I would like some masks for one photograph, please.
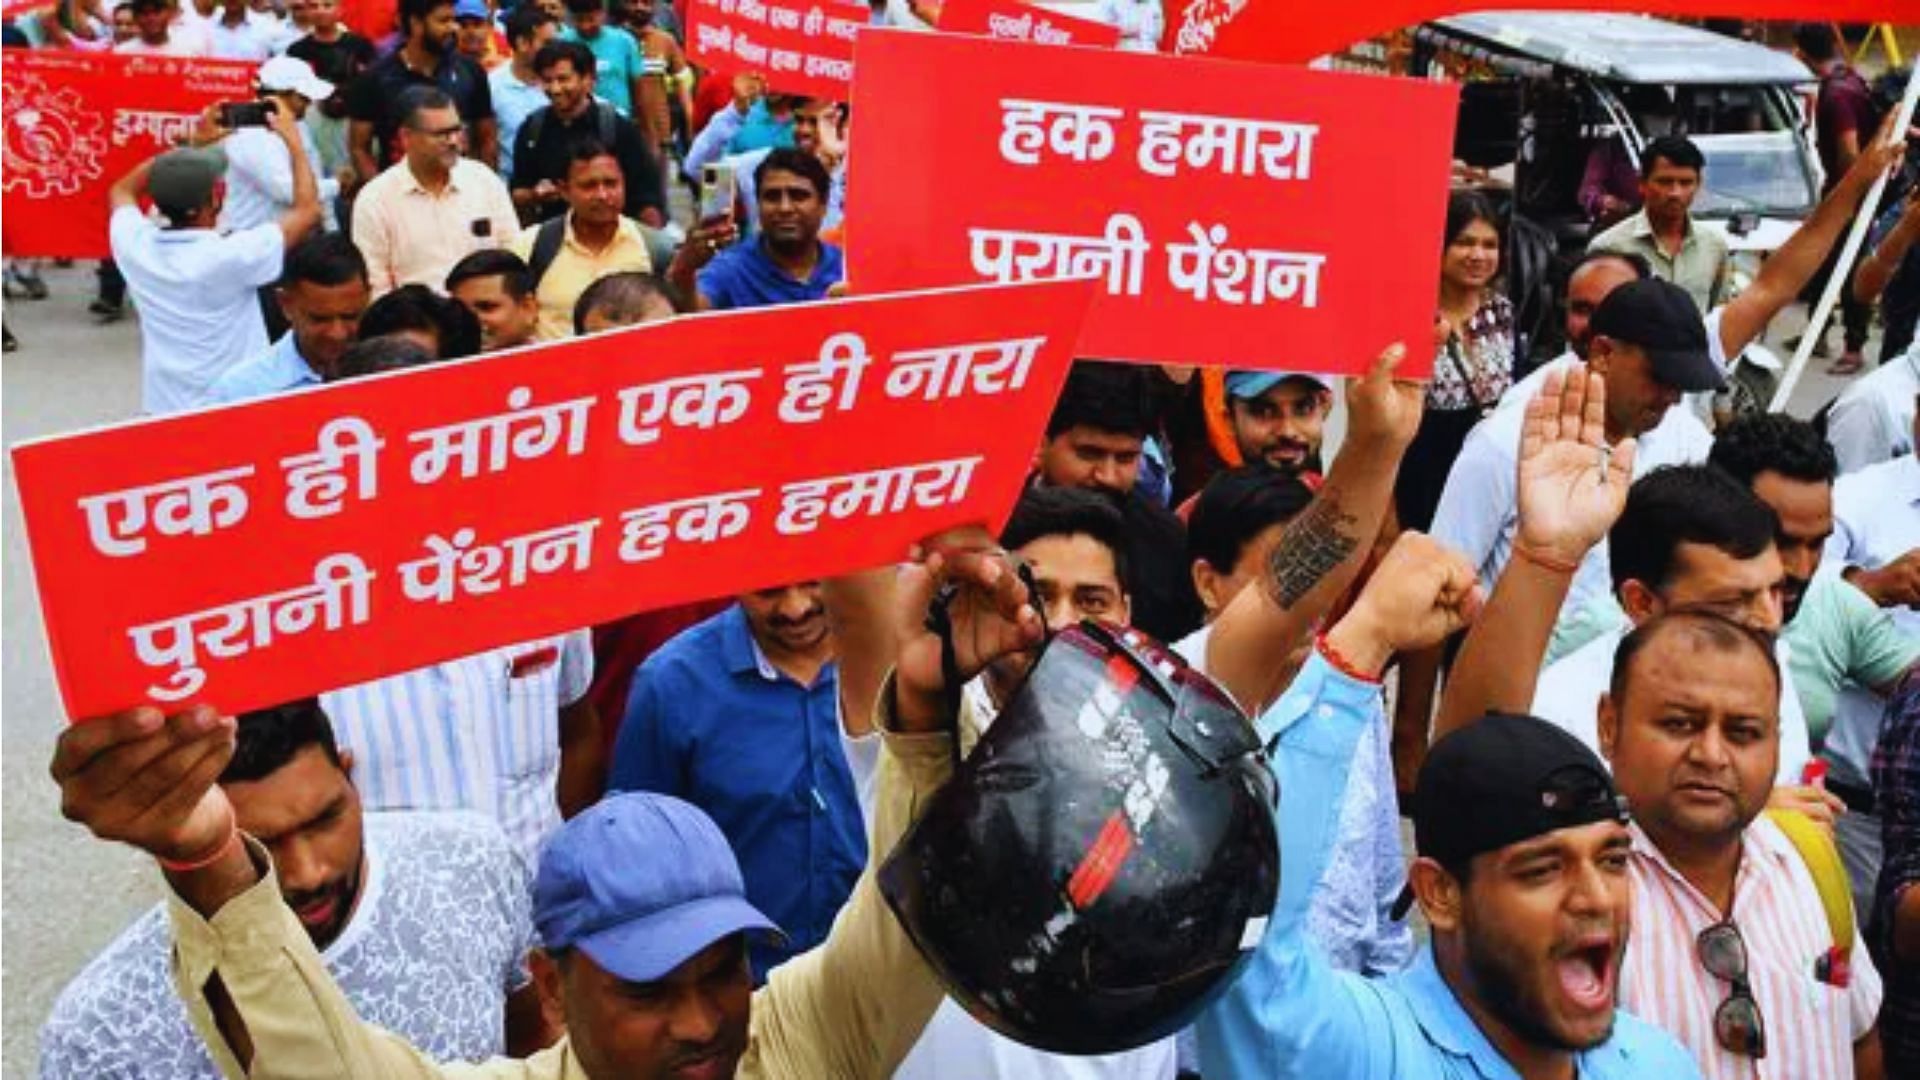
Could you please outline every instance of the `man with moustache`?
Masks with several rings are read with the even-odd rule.
[[[724,221],[702,225],[723,230],[718,237],[697,229],[668,269],[669,280],[684,294],[692,296],[697,310],[726,310],[820,300],[845,276],[841,249],[820,239],[832,185],[831,176],[816,156],[789,147],[772,150],[753,172],[761,228],[757,236],[715,254],[715,243],[730,241],[734,228]]]
[[[403,45],[371,65],[346,90],[350,150],[355,173],[363,184],[403,158],[406,148],[399,134],[408,119],[399,104],[405,91],[416,86],[438,90],[451,100],[465,131],[465,153],[492,169],[498,159],[498,128],[486,71],[456,49],[458,29],[451,0],[400,0],[399,13],[405,36]]]
[[[804,582],[741,595],[734,606],[678,635],[645,661],[634,676],[615,748],[608,789],[674,795],[702,808],[717,822],[740,861],[748,900],[785,929],[786,943],[756,941],[748,948],[756,985],[775,967],[822,942],[867,860],[860,806],[840,737],[836,651],[819,582]]]
[[[1642,209],[1592,239],[1588,250],[1633,253],[1648,261],[1656,276],[1684,287],[1703,314],[1712,311],[1725,297],[1731,268],[1725,239],[1716,232],[1699,226],[1689,211],[1701,187],[1705,158],[1696,145],[1684,136],[1670,135],[1654,139],[1642,154],[1640,189]]]
[[[1262,462],[1286,474],[1322,471],[1320,456],[1325,422],[1332,409],[1332,388],[1322,377],[1303,373],[1235,371],[1225,375],[1226,409],[1237,448],[1244,463]]]
[[[464,1059],[533,1052],[549,1041],[525,960],[533,941],[526,873],[507,839],[491,821],[471,813],[388,812],[363,816],[351,751],[337,748],[328,718],[311,698],[240,716],[235,754],[218,778],[240,825],[274,853],[281,895],[320,954],[328,972],[365,1018],[442,1057]],[[40,1035],[42,1080],[211,1080],[220,1073],[171,986],[172,939],[164,906],[156,905],[89,964],[62,993]]]

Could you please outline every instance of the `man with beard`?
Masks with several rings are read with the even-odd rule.
[[[458,26],[452,0],[401,0],[399,12],[405,39],[401,46],[366,69],[346,90],[350,151],[355,172],[363,184],[403,158],[405,148],[399,134],[408,117],[401,103],[406,90],[417,87],[437,90],[450,100],[464,129],[466,152],[491,169],[498,157],[498,130],[486,71],[457,50]]]
[[[611,273],[655,271],[655,253],[672,250],[671,240],[621,212],[624,205],[630,207],[622,166],[614,150],[589,136],[580,136],[569,145],[571,155],[560,187],[568,208],[564,216],[524,230],[511,247],[525,261],[539,304],[538,338],[549,341],[568,337],[572,330],[572,315],[579,298],[591,283]],[[580,48],[568,42],[560,47]]]
[[[1320,456],[1324,427],[1332,406],[1332,388],[1322,377],[1303,373],[1235,371],[1225,376],[1226,410],[1242,463],[1262,462],[1285,473],[1321,472]]]
[[[749,951],[756,984],[773,968],[822,942],[866,861],[867,851],[853,780],[840,742],[834,641],[817,581],[743,594],[734,606],[678,635],[646,660],[634,676],[613,756],[609,790],[658,792],[692,801],[715,820],[740,860],[748,900],[786,930],[787,943],[754,942]]]
[[[1526,403],[1551,374],[1592,370],[1606,379],[1608,415],[1604,438],[1611,445],[1635,438],[1637,476],[1662,465],[1700,462],[1712,443],[1706,428],[1689,410],[1676,407],[1685,391],[1719,386],[1728,362],[1762,334],[1771,318],[1796,298],[1880,174],[1899,160],[1905,145],[1885,131],[1810,216],[1765,263],[1752,285],[1702,320],[1692,301],[1674,285],[1649,280],[1650,268],[1635,256],[1595,251],[1581,260],[1568,279],[1566,331],[1571,350],[1515,385],[1492,416],[1475,426],[1451,471],[1433,523],[1432,536],[1473,560],[1484,582],[1496,583],[1510,563],[1516,525],[1514,474]],[[1608,591],[1607,551],[1603,544],[1587,552],[1563,612],[1570,617]],[[1564,655],[1602,630],[1567,617],[1557,629],[1551,656]],[[1616,301],[1615,293],[1630,289],[1629,297]],[[1601,321],[1610,300],[1616,305]]]
[[[279,891],[334,979],[364,1017],[444,1057],[463,1059],[534,1052],[549,1041],[525,962],[533,931],[525,871],[499,829],[478,814],[393,812],[365,816],[352,777],[355,761],[351,751],[337,749],[328,719],[311,698],[240,716],[235,753],[218,778],[239,824],[273,853],[280,872]],[[164,906],[156,906],[117,938],[62,993],[40,1035],[41,1076],[47,1080],[196,1080],[220,1075],[171,986],[172,941]]]
[[[334,379],[340,357],[357,338],[360,321],[368,306],[370,295],[366,262],[348,237],[338,232],[312,234],[288,250],[277,293],[278,303],[291,328],[267,351],[227,369],[208,389],[203,403],[227,403],[265,396]]]
[[[514,167],[510,180],[514,201],[529,222],[551,219],[570,207],[568,179],[579,146],[590,141],[602,146],[617,163],[623,183],[619,208],[628,216],[656,228],[665,223],[666,198],[661,169],[639,128],[619,115],[612,105],[598,98],[593,52],[577,41],[555,40],[541,47],[531,63],[543,85],[549,105],[530,114],[518,129],[513,150]]]
[[[1656,276],[1685,288],[1702,314],[1712,311],[1725,298],[1730,268],[1726,241],[1719,233],[1699,226],[1689,211],[1700,188],[1706,159],[1696,145],[1684,136],[1668,135],[1653,140],[1642,153],[1640,186],[1643,208],[1592,239],[1588,250],[1632,253],[1647,261]]]
[[[367,262],[376,298],[408,283],[438,288],[453,265],[472,251],[501,247],[519,232],[519,221],[506,186],[489,168],[460,154],[466,131],[452,98],[431,87],[413,87],[402,93],[394,108],[401,120],[405,157],[365,185],[354,200],[351,235]]]
[[[821,300],[844,277],[842,250],[819,239],[832,183],[826,168],[815,156],[789,147],[770,151],[753,174],[762,229],[757,236],[714,254],[717,237],[697,229],[669,269],[669,281],[694,299],[696,310],[725,310]]]

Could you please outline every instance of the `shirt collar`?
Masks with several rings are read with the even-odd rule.
[[[721,626],[721,646],[722,658],[729,673],[736,675],[756,673],[768,681],[777,681],[780,675],[767,658],[753,637],[742,606],[737,603],[723,614]]]
[[[1397,980],[1413,1015],[1428,1039],[1436,1046],[1454,1056],[1468,1059],[1481,1077],[1504,1078],[1514,1075],[1513,1068],[1490,1042],[1439,972],[1430,944],[1419,952],[1413,963]]]
[[[323,381],[322,377],[300,352],[295,334],[290,329],[274,345],[270,352],[270,362],[279,368],[291,385],[317,384]]]
[[[1741,853],[1734,884],[1733,916],[1737,919],[1740,907],[1740,898],[1747,894],[1753,874],[1764,873],[1768,863],[1780,861],[1789,843],[1762,815],[1741,832]],[[1634,856],[1650,864],[1711,912],[1712,906],[1705,896],[1672,865],[1635,821],[1628,824]]]
[[[1643,208],[1630,218],[1630,233],[1637,238],[1654,238],[1654,231],[1648,212]],[[1686,218],[1683,233],[1683,248],[1694,240],[1693,221],[1690,214]]]
[[[410,194],[416,193],[433,197],[440,197],[434,193],[428,191],[413,170],[409,161],[403,157],[396,167],[402,169],[406,180],[405,191]],[[450,169],[446,186],[439,195],[454,194],[462,189],[458,179],[464,157]]]
[[[606,249],[600,252],[591,252],[577,239],[571,209],[566,213],[564,229],[564,240],[566,245],[592,257],[599,257],[609,253],[616,249],[625,241],[629,240],[644,245],[644,238],[640,234],[637,222],[623,214],[618,220],[614,237]]]

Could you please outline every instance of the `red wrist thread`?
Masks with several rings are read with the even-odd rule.
[[[208,854],[200,858],[184,861],[175,861],[155,856],[163,869],[169,872],[183,874],[205,869],[221,861],[240,840],[240,833],[237,826],[237,818],[229,808],[229,830],[227,836]]]
[[[1367,673],[1339,652],[1329,641],[1327,634],[1323,632],[1316,636],[1316,648],[1334,669],[1354,680],[1373,685],[1379,685],[1382,681],[1380,676]]]

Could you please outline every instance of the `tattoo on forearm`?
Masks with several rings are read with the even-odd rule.
[[[1264,586],[1269,596],[1283,609],[1292,608],[1353,554],[1358,542],[1353,530],[1357,519],[1342,509],[1334,492],[1323,492],[1297,519],[1288,525],[1269,558]]]

